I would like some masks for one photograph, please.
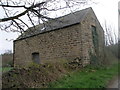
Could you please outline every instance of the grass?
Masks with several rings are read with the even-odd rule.
[[[12,68],[13,67],[0,67],[0,72],[4,72],[2,73],[10,71]]]
[[[111,80],[113,76],[117,74],[118,72],[118,64],[115,64],[109,67],[100,67],[94,68],[93,66],[89,66],[80,71],[81,70],[77,71],[76,71],[69,75],[67,75],[64,77],[55,82],[49,84],[49,88],[105,88],[107,85],[109,80]]]

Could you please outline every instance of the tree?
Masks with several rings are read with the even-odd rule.
[[[4,67],[9,66],[13,66],[13,54],[11,50],[5,50],[5,53],[1,54],[2,58],[2,65],[3,67],[6,66]]]
[[[48,16],[50,12],[53,13],[53,11],[63,10],[68,8],[71,9],[71,7],[72,7],[83,4],[84,5],[88,3],[90,2],[88,1],[93,2],[90,0],[0,0],[0,9],[4,11],[4,13],[5,17],[1,18],[0,21],[0,29],[6,31],[18,32],[23,33],[27,28],[34,27],[39,24],[42,23],[43,23],[47,20],[54,19],[49,17]]]
[[[105,58],[106,56],[105,61],[106,63],[110,63],[116,60],[113,59],[117,58],[120,58],[118,54],[119,52],[119,45],[118,38],[116,34],[115,30],[112,25],[107,25],[109,24],[105,21],[104,25],[103,26],[105,34],[105,46],[106,44],[105,51]]]
[[[116,34],[115,30],[110,24],[109,26],[105,20],[105,22],[103,26],[105,34],[105,44],[106,46],[111,45],[115,45],[113,44],[118,43],[118,38]]]
[[[10,50],[5,50],[5,53],[2,55],[11,54],[12,54],[12,51]]]

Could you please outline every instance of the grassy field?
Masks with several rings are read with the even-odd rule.
[[[111,80],[114,75],[118,74],[118,64],[114,64],[114,65],[107,67],[100,67],[96,68],[89,66],[80,71],[76,71],[69,75],[67,75],[64,77],[55,82],[49,84],[49,87],[52,88],[103,88],[107,86],[109,80]]]
[[[12,67],[0,67],[0,72],[6,72],[12,69]]]

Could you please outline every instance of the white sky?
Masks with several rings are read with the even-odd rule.
[[[89,7],[91,6],[93,9],[97,17],[101,24],[102,26],[104,23],[106,19],[108,25],[112,25],[111,26],[116,29],[114,29],[117,34],[118,32],[118,1],[120,1],[120,0],[94,0],[94,1],[99,3],[92,5],[90,5],[82,7],[81,6],[81,10],[83,8]],[[18,33],[8,33],[4,31],[0,31],[0,54],[4,52],[4,51],[10,49],[8,50],[13,50],[13,41],[8,41],[5,39],[14,39],[14,40],[18,37]],[[3,17],[2,12],[4,11],[0,10],[0,18]]]

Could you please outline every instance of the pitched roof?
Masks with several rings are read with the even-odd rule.
[[[55,18],[45,22],[44,24],[41,24],[34,27],[35,28],[32,27],[27,30],[26,31],[26,32],[21,35],[17,38],[17,40],[22,39],[33,36],[39,34],[45,33],[46,32],[55,30],[69,26],[80,23],[84,18],[89,10],[92,9],[90,8],[92,7],[88,8],[75,12],[71,13],[61,17]]]

